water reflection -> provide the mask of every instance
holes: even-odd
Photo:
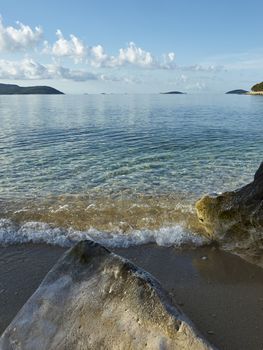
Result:
[[[259,99],[252,102],[247,98],[236,100],[236,96],[230,97],[221,96],[208,100],[207,96],[201,96],[127,95],[90,95],[86,96],[0,96],[0,196],[4,198],[12,196],[44,197],[50,194],[87,194],[95,190],[101,193],[130,190],[134,192],[157,194],[176,193],[195,194],[195,198],[205,192],[235,188],[249,181],[261,158],[263,125],[260,112],[262,105]]]

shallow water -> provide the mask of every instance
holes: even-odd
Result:
[[[196,199],[204,193],[232,190],[252,180],[254,173],[262,159],[263,141],[263,124],[262,120],[263,100],[262,96],[197,95],[94,95],[70,96],[0,96],[0,242],[5,243],[28,240],[65,244],[83,238],[83,233],[97,239],[104,237],[110,245],[122,245],[156,241],[163,245],[189,241],[190,234],[200,230],[196,219],[193,205]],[[197,239],[191,238],[192,244]]]

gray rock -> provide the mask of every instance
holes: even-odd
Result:
[[[253,182],[233,192],[228,192],[215,196],[211,196],[207,195],[200,199],[196,204],[197,215],[200,222],[205,228],[205,235],[209,238],[216,241],[225,248],[240,255],[246,259],[263,267],[263,161],[255,174]]]
[[[213,348],[203,338],[198,335],[191,324],[178,308],[171,305],[168,297],[159,284],[154,278],[128,261],[112,253],[105,248],[91,241],[84,241],[79,243],[65,254],[47,275],[37,290],[20,311],[5,331],[0,340],[0,350],[18,349],[22,350],[101,349],[152,349],[171,349],[200,350]]]

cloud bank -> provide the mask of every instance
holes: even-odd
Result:
[[[31,80],[58,79],[64,79],[76,81],[80,81],[97,80],[101,79],[101,76],[84,70],[73,70],[59,65],[53,64],[44,65],[37,62],[32,59],[25,59],[21,61],[16,61],[0,60],[0,78],[3,79]]]
[[[55,34],[56,38],[54,42],[50,42],[45,39],[43,30],[39,25],[34,28],[17,21],[15,26],[5,26],[0,16],[0,53],[16,56],[14,60],[4,59],[0,59],[0,79],[27,80],[64,79],[75,81],[86,81],[90,80],[113,81],[117,82],[122,81],[128,83],[140,83],[142,78],[130,77],[121,77],[119,71],[129,69],[150,71],[151,70],[175,70],[179,72],[189,71],[190,72],[217,72],[223,69],[222,66],[210,65],[202,65],[180,66],[176,64],[176,57],[175,52],[171,51],[160,56],[156,56],[151,52],[137,45],[131,41],[126,46],[119,49],[116,54],[111,54],[107,53],[102,44],[92,45],[88,45],[81,39],[72,33],[69,37],[65,37],[62,31],[58,29]],[[50,63],[39,63],[44,61]],[[114,74],[109,73],[110,69]],[[70,68],[66,67],[68,64]]]
[[[44,43],[44,47],[43,52],[52,56],[55,58],[70,58],[76,63],[84,63],[88,64],[92,67],[99,68],[112,68],[128,66],[150,69],[173,69],[176,67],[175,62],[175,53],[173,52],[163,55],[163,59],[161,60],[157,58],[150,52],[139,47],[133,42],[129,42],[125,48],[120,48],[118,54],[115,56],[107,54],[102,45],[90,46],[85,45],[83,41],[74,35],[70,35],[69,39],[65,38],[61,30],[56,31],[57,39],[52,45],[46,41]]]

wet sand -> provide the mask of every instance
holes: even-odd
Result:
[[[153,274],[170,293],[172,297],[209,341],[222,350],[263,350],[263,269],[248,263],[236,256],[211,248],[200,248],[196,250],[168,248],[150,245],[123,249],[116,249],[115,252],[128,258],[138,265]],[[65,250],[61,248],[44,245],[29,245],[0,248],[0,334],[4,330],[22,306],[35,290],[46,274]]]

